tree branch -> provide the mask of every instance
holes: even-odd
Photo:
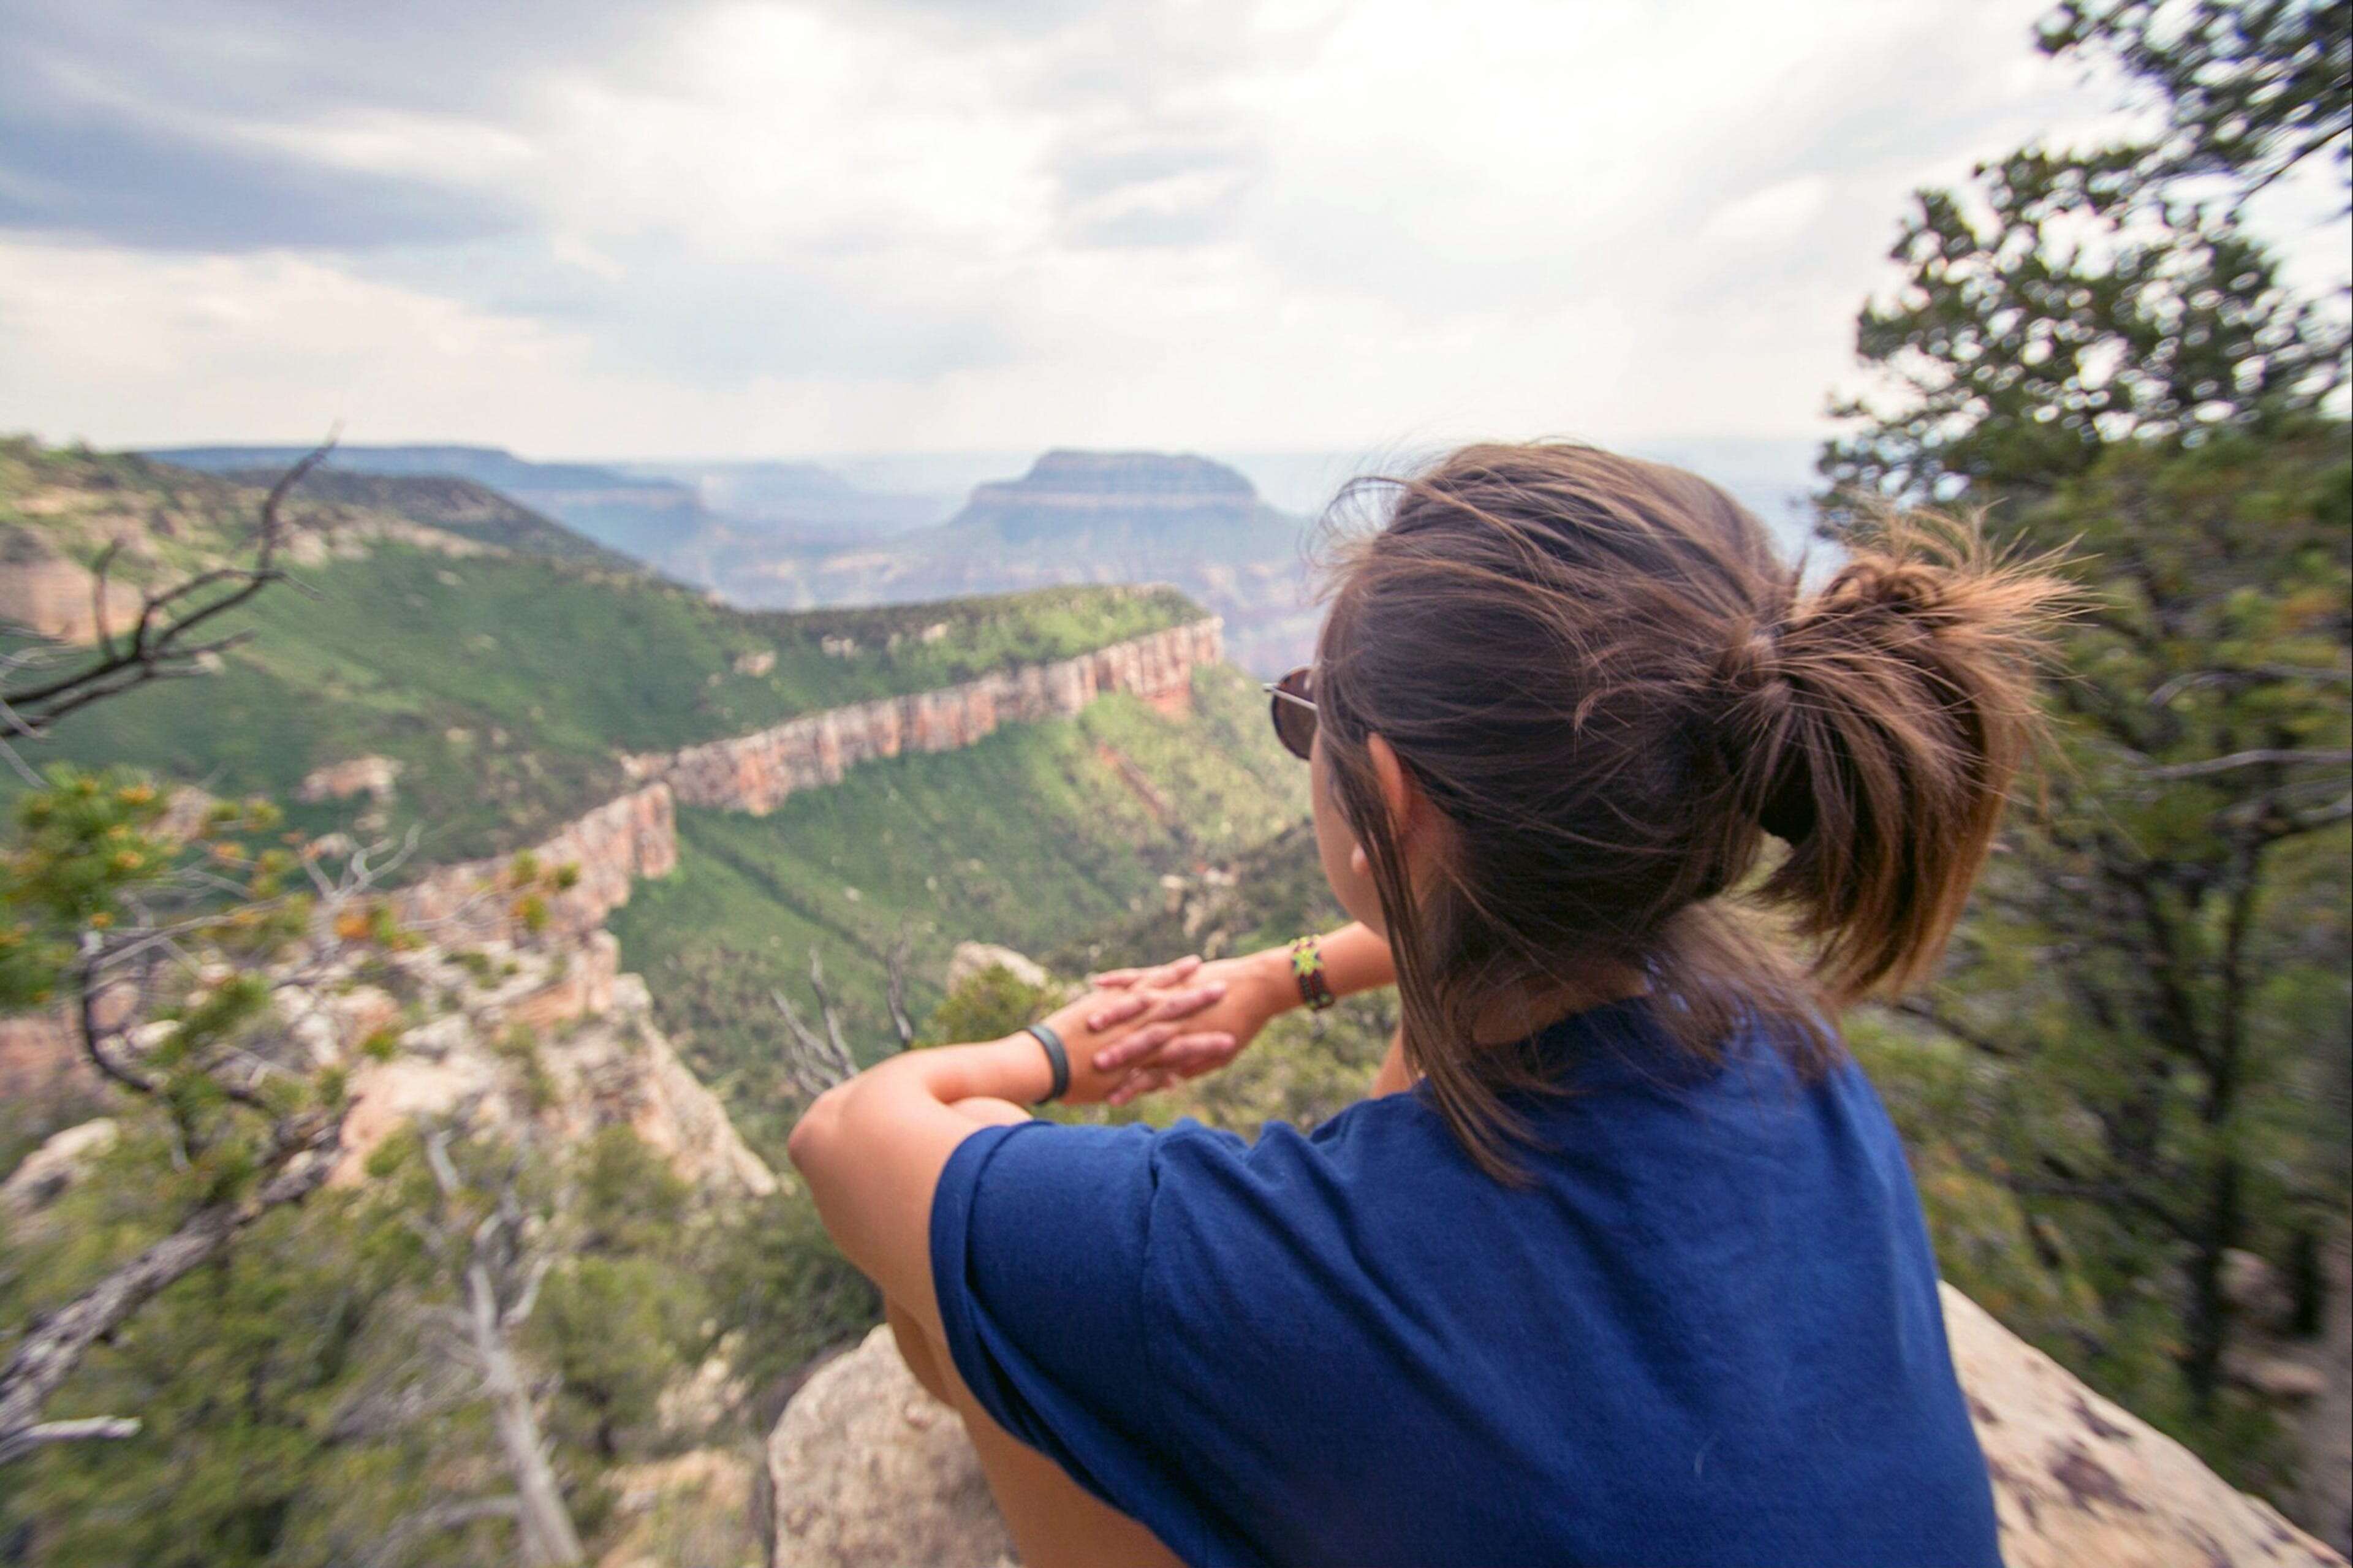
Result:
[[[278,1206],[300,1202],[323,1184],[340,1150],[341,1119],[322,1115],[279,1140],[263,1163],[269,1174],[249,1196],[208,1204],[189,1215],[175,1230],[100,1279],[96,1285],[31,1326],[0,1373],[0,1465],[15,1460],[38,1446],[28,1435],[38,1426],[40,1407],[94,1345],[157,1293],[219,1253],[238,1232]]]
[[[280,507],[289,490],[332,452],[335,438],[332,436],[283,473],[264,498],[254,531],[252,564],[211,568],[159,593],[142,593],[138,616],[126,637],[118,638],[108,624],[108,587],[119,544],[110,544],[99,556],[91,573],[97,658],[75,670],[14,689],[0,689],[0,708],[18,734],[36,738],[64,716],[147,681],[196,673],[198,658],[236,644],[242,633],[196,645],[185,640],[195,628],[244,604],[270,584],[287,579],[275,561],[281,536]],[[218,586],[228,590],[208,602],[186,609],[180,608],[197,595]]]
[[[2353,764],[2353,749],[2334,750],[2257,748],[2189,763],[2149,766],[2143,771],[2148,778],[2171,781],[2203,777],[2261,766]]]

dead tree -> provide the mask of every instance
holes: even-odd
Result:
[[[450,1131],[444,1126],[427,1134],[424,1148],[439,1199],[434,1215],[419,1226],[428,1247],[459,1282],[461,1301],[437,1315],[456,1354],[479,1380],[479,1396],[489,1403],[501,1457],[513,1490],[510,1496],[443,1505],[408,1522],[396,1533],[409,1539],[425,1530],[453,1528],[484,1516],[509,1515],[517,1521],[522,1562],[534,1565],[570,1565],[584,1562],[584,1550],[562,1495],[536,1416],[532,1386],[512,1347],[512,1338],[530,1318],[555,1252],[543,1235],[535,1238],[516,1189],[523,1153],[518,1150],[479,1220],[468,1227],[463,1223],[471,1192],[449,1153]]]
[[[301,1202],[323,1183],[341,1151],[341,1111],[311,1097],[287,1097],[271,1079],[300,1076],[300,1069],[239,1041],[222,1041],[173,1070],[202,1073],[244,1116],[251,1135],[251,1176],[237,1193],[205,1203],[181,1217],[172,1231],[71,1300],[24,1326],[0,1374],[0,1465],[57,1442],[130,1436],[140,1429],[135,1415],[45,1421],[45,1405],[90,1352],[159,1292],[226,1249],[246,1228],[274,1210]],[[206,660],[249,634],[200,639],[197,631],[287,576],[279,563],[283,498],[332,447],[330,441],[290,468],[267,493],[258,516],[249,563],[216,566],[167,588],[145,592],[130,631],[118,637],[107,625],[107,586],[115,550],[101,554],[94,574],[99,644],[93,659],[58,674],[54,649],[20,652],[0,661],[0,753],[36,784],[12,742],[46,738],[56,720],[149,681],[196,673]],[[173,972],[195,975],[202,948],[240,912],[267,911],[276,900],[247,901],[243,911],[222,910],[233,885],[192,869],[155,889],[121,926],[79,931],[79,951],[60,979],[72,1000],[79,1050],[100,1077],[146,1103],[169,1107],[171,1085],[136,1045],[135,1026]],[[352,854],[335,877],[306,860],[314,899],[310,954],[315,960],[332,954],[338,913],[366,893],[406,855],[380,845]]]
[[[790,1033],[782,1053],[783,1073],[789,1087],[804,1099],[813,1099],[860,1070],[825,982],[820,954],[813,946],[810,954],[810,984],[824,1033],[810,1028],[779,988],[769,993]],[[915,1032],[904,1006],[904,978],[910,942],[902,931],[887,955],[886,1001],[900,1051],[912,1047]]]

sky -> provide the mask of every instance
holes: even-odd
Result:
[[[1417,447],[1455,437],[1792,438],[1818,434],[1831,388],[1851,379],[1854,310],[1890,275],[1884,255],[1907,193],[2032,138],[2102,124],[2116,91],[2031,47],[2043,0],[1678,0],[1404,5],[1379,0],[861,0],[861,4],[625,4],[613,0],[412,0],[393,6],[213,0],[0,0],[0,427],[111,446],[209,441],[464,440],[543,456],[752,457],[1073,446],[1262,450]]]

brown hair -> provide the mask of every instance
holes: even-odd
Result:
[[[1993,838],[2008,790],[2037,732],[2034,668],[2042,624],[2064,590],[2045,570],[1990,555],[1972,525],[1931,516],[1891,517],[1810,595],[1755,518],[1715,486],[1682,470],[1571,444],[1465,447],[1409,479],[1367,481],[1387,500],[1385,526],[1341,547],[1314,685],[1335,802],[1367,853],[1397,963],[1407,1057],[1468,1149],[1491,1173],[1512,1179],[1503,1142],[1525,1134],[1505,1093],[1548,1086],[1525,1051],[1477,1044],[1473,1022],[1496,995],[1556,983],[1597,957],[1643,971],[1662,1020],[1694,1050],[1710,1051],[1748,1014],[1785,1022],[1791,1048],[1817,1068],[1839,1048],[1820,1009],[1915,979],[1936,961]],[[1448,848],[1429,885],[1409,896],[1398,844],[1365,745],[1377,732],[1448,824]],[[1811,942],[1810,962],[1793,964],[1729,907],[1734,889]],[[1788,845],[1785,858],[1746,889],[1769,834]]]

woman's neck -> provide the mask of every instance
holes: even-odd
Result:
[[[1645,993],[1649,984],[1641,971],[1633,965],[1609,960],[1595,960],[1578,965],[1565,973],[1542,977],[1501,992],[1482,1007],[1473,1028],[1473,1039],[1481,1045],[1499,1045],[1523,1039],[1566,1017]]]

